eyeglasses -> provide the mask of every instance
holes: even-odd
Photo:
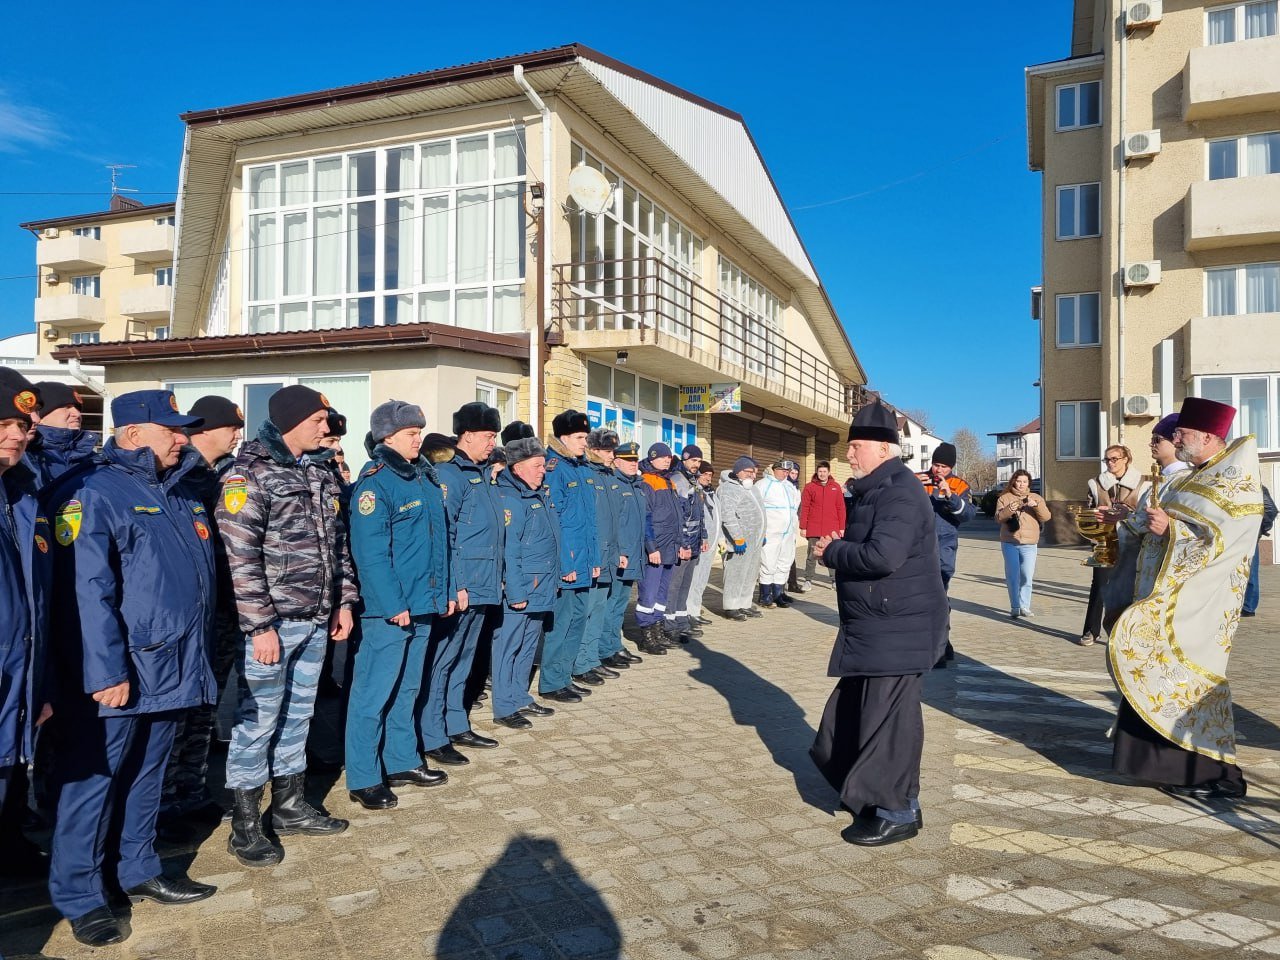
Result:
[[[1107,457],[1103,458],[1105,462],[1109,464],[1124,461],[1126,458],[1122,456],[1115,457]]]

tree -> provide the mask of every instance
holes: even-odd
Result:
[[[995,485],[996,479],[996,459],[983,450],[981,438],[970,428],[961,428],[955,432],[953,443],[957,452],[956,473],[965,479],[976,492],[983,492]]]
[[[931,418],[929,412],[922,408],[912,408],[910,409],[901,409],[902,414],[921,426],[925,432],[933,434],[931,422]]]

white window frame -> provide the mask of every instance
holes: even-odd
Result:
[[[154,218],[155,225],[168,226],[172,226],[176,225],[176,215],[171,215],[163,217],[158,217]]]
[[[1241,380],[1264,379],[1268,381],[1267,402],[1269,437],[1257,437],[1259,452],[1272,452],[1280,450],[1280,373],[1261,373],[1225,374],[1194,376],[1192,383],[1192,393],[1198,397],[1204,396],[1204,381],[1209,380],[1231,380],[1231,395],[1228,401],[1238,411],[1233,425],[1233,429],[1229,439],[1233,439],[1241,435],[1238,428],[1243,418],[1243,409],[1240,396]]]
[[[101,343],[101,331],[74,331],[69,334],[69,338],[72,345],[86,345]]]
[[[153,334],[153,338],[157,340],[169,340],[170,327],[166,324],[154,328]]]
[[[97,226],[90,227],[79,227],[73,228],[73,235],[79,237],[92,238],[90,239],[101,240],[101,227]]]
[[[153,273],[155,281],[155,285],[159,287],[169,287],[173,286],[173,266],[154,268]]]
[[[782,329],[783,300],[724,255],[719,255],[717,294],[723,302],[721,356],[727,362],[746,367],[750,371],[773,381],[782,381],[784,372]],[[724,334],[735,333],[737,346],[724,339]]]
[[[516,405],[518,393],[518,388],[477,379],[475,386],[477,400],[498,410],[502,423],[507,424],[516,419]],[[504,401],[500,394],[509,394],[508,398]]]
[[[1101,92],[1101,80],[1090,80],[1060,85],[1055,88],[1055,132],[1068,132],[1076,130],[1092,128],[1101,126],[1102,105]],[[1098,88],[1098,118],[1094,122],[1069,124],[1065,125],[1061,122],[1061,96],[1063,91],[1072,90],[1075,101],[1077,119],[1080,115],[1081,93],[1081,88],[1090,85]]]
[[[92,274],[88,275],[77,275],[70,278],[72,293],[76,295],[91,297],[97,299],[101,299],[101,277],[97,274]],[[88,285],[92,288],[92,292],[86,292],[75,288],[83,283],[88,281]]]
[[[1055,204],[1054,211],[1056,240],[1061,241],[1095,238],[1101,236],[1102,218],[1102,200],[1101,183],[1097,181],[1058,185],[1055,190]],[[1061,219],[1061,196],[1064,191],[1074,191],[1074,219],[1077,226],[1081,223],[1081,217],[1083,188],[1090,186],[1097,188],[1098,202],[1097,218],[1098,232],[1094,233],[1086,233],[1064,234]]]
[[[1277,0],[1245,0],[1243,2],[1215,5],[1206,8],[1204,18],[1204,42],[1206,46],[1240,42],[1250,39],[1261,39],[1278,34],[1267,34],[1262,37],[1250,38],[1245,37],[1246,17],[1245,8],[1257,2],[1268,2],[1277,7]],[[1210,44],[1210,14],[1222,12],[1228,10],[1235,10],[1235,39],[1219,44]],[[1280,9],[1277,9],[1277,20],[1280,20]],[[1277,30],[1280,31],[1280,23]]]
[[[1055,406],[1055,449],[1056,459],[1060,461],[1098,461],[1102,454],[1101,404],[1099,400],[1058,401]],[[1088,413],[1097,425],[1097,432],[1099,448],[1092,452],[1078,450],[1073,454],[1064,454],[1062,445],[1063,437],[1060,428],[1063,409],[1067,407],[1074,408],[1075,432],[1078,448],[1081,434],[1080,426],[1084,422],[1081,407],[1088,404],[1094,408]]]
[[[1262,311],[1252,312],[1248,310],[1246,277],[1248,267],[1271,266],[1280,268],[1280,261],[1263,261],[1254,263],[1230,264],[1203,268],[1203,303],[1202,316],[1243,316],[1252,314],[1270,313],[1274,311]],[[1209,277],[1211,273],[1223,272],[1227,270],[1235,270],[1235,297],[1236,311],[1231,314],[1210,314],[1209,295]]]
[[[1055,295],[1055,313],[1054,317],[1055,343],[1058,348],[1065,349],[1078,349],[1099,347],[1101,343],[1102,317],[1101,312],[1101,294],[1097,291],[1087,291],[1078,293],[1064,294]],[[1079,337],[1079,302],[1082,297],[1093,297],[1097,299],[1098,339],[1093,342],[1080,342]],[[1072,300],[1076,302],[1075,322],[1074,326],[1076,339],[1072,341],[1063,341],[1060,337],[1061,328],[1060,321],[1062,304],[1063,300]]]
[[[1219,177],[1217,181],[1250,177],[1272,175],[1272,173],[1239,172],[1242,166],[1247,166],[1248,160],[1248,142],[1252,137],[1269,136],[1280,136],[1280,131],[1259,131],[1253,133],[1230,137],[1216,138],[1205,142],[1205,168],[1204,177],[1206,181],[1211,180],[1212,173],[1211,160],[1211,154],[1213,145],[1221,143],[1232,142],[1236,143],[1236,173],[1229,177]]]
[[[665,388],[675,389],[678,395],[679,385],[644,375],[633,370],[623,371],[635,377],[635,396],[632,402],[617,401],[613,400],[613,376],[618,366],[592,360],[595,364],[610,369],[610,380],[608,396],[587,393],[588,406],[593,402],[599,403],[606,412],[611,410],[617,413],[617,422],[605,420],[603,424],[617,431],[622,442],[634,441],[640,444],[642,452],[652,443],[662,439],[662,420],[667,419],[672,421],[673,429],[678,424],[683,430],[685,444],[698,442],[697,418],[646,407],[641,404],[641,378],[657,383],[658,407],[662,406]],[[624,428],[622,417],[624,411],[630,412],[634,418],[633,427],[634,433],[628,433]],[[645,432],[650,429],[656,429],[656,434],[650,438]]]

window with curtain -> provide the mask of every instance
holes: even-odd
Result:
[[[523,128],[507,128],[478,134],[255,166],[246,171],[247,194],[244,329],[255,332],[434,322],[498,331],[523,330],[523,284],[526,266],[525,153]]]
[[[1211,316],[1227,316],[1241,314],[1280,313],[1280,261],[1205,269],[1206,293],[1206,315]]]
[[[1228,440],[1247,434],[1255,436],[1260,451],[1268,452],[1280,449],[1280,374],[1244,374],[1242,375],[1199,377],[1193,381],[1194,395],[1235,406],[1237,413]]]
[[[1273,36],[1277,34],[1279,4],[1274,0],[1250,0],[1246,2],[1212,7],[1206,13],[1206,43],[1212,45]]]
[[[1280,132],[1268,132],[1211,141],[1207,143],[1208,157],[1208,177],[1212,180],[1280,174]]]
[[[722,321],[721,354],[726,361],[743,365],[753,372],[774,379],[781,379],[783,372],[783,347],[781,339],[781,325],[782,305],[780,299],[761,283],[722,255],[719,261],[717,293],[722,303]]]

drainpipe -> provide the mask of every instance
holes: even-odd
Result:
[[[540,393],[542,375],[541,350],[552,308],[552,243],[554,216],[553,192],[551,111],[525,78],[523,66],[517,63],[513,69],[513,79],[541,115],[542,167],[543,199],[540,213],[539,260],[541,267],[539,280],[540,294],[537,329],[530,335],[529,354],[529,369],[530,423],[538,437],[542,436],[542,405]]]
[[[1127,131],[1127,55],[1128,33],[1126,28],[1124,7],[1121,3],[1118,22],[1119,32],[1119,103],[1117,120],[1120,136],[1120,145],[1113,148],[1119,164],[1117,195],[1117,243],[1120,272],[1117,305],[1117,386],[1121,408],[1121,414],[1117,421],[1115,442],[1123,443],[1123,407],[1125,392],[1125,323],[1126,295],[1123,272],[1126,264],[1126,167],[1124,157],[1123,144]]]

